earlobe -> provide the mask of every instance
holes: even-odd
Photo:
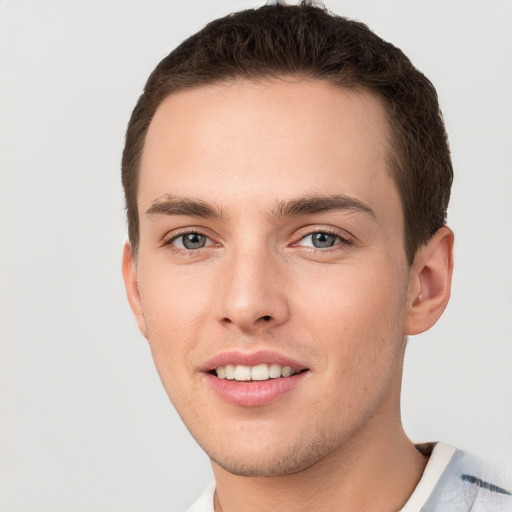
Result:
[[[131,244],[127,241],[124,246],[123,251],[122,266],[122,270],[124,282],[128,300],[133,313],[134,314],[140,330],[144,337],[147,338],[147,332],[138,285],[137,276],[137,272],[133,255]]]
[[[438,231],[427,243],[418,250],[412,267],[409,288],[409,298],[405,329],[405,334],[410,335],[418,334],[427,330],[435,324],[446,308],[450,296],[453,267],[453,250],[454,236],[452,231],[446,226]]]

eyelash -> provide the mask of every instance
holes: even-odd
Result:
[[[189,229],[168,237],[163,240],[161,246],[165,247],[174,252],[187,256],[192,256],[196,254],[201,250],[213,248],[216,244],[208,234],[198,229]],[[319,248],[303,246],[304,249],[311,251],[317,251],[321,253],[329,253],[340,249],[340,246],[350,246],[354,244],[354,239],[346,233],[342,234],[334,229],[322,228],[318,228],[305,231],[299,235],[298,241],[292,243],[291,246],[300,246],[299,243],[311,236],[315,234],[323,234],[332,236],[338,239],[338,243],[326,248]],[[205,237],[213,243],[210,245],[195,249],[184,249],[174,246],[173,242],[187,235],[192,234],[200,235]]]
[[[304,247],[306,250],[317,251],[323,253],[329,253],[335,251],[340,250],[340,246],[350,246],[354,244],[354,239],[350,235],[346,233],[342,234],[338,231],[333,229],[323,228],[319,228],[317,229],[309,230],[301,235],[297,242],[295,242],[291,245],[295,246],[307,238],[315,234],[323,234],[332,236],[338,239],[338,243],[336,243],[332,246],[326,248]]]
[[[208,249],[214,246],[215,242],[213,241],[211,236],[204,232],[199,229],[188,229],[178,233],[174,233],[170,236],[163,239],[161,246],[165,247],[174,252],[191,256],[197,254],[200,249]],[[187,235],[191,235],[193,234],[203,236],[212,242],[212,244],[207,246],[196,249],[190,249],[175,247],[173,244],[175,241]]]

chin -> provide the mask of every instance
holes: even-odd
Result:
[[[230,473],[238,476],[253,477],[267,477],[286,476],[304,471],[327,457],[336,448],[337,442],[333,438],[317,436],[307,444],[302,438],[298,441],[287,440],[286,447],[281,443],[277,446],[258,447],[258,449],[231,449],[216,453],[207,453],[212,461]]]

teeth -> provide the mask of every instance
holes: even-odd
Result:
[[[233,380],[235,377],[235,366],[233,365],[227,365],[225,368],[225,378],[229,380]]]
[[[235,365],[234,379],[238,381],[247,381],[251,380],[251,368],[247,366],[239,365]]]
[[[281,377],[282,366],[275,364],[271,364],[269,367],[269,377],[272,378],[277,378]]]
[[[283,366],[276,364],[260,364],[255,366],[235,365],[229,364],[224,367],[219,365],[216,369],[217,377],[223,379],[241,381],[261,381],[283,377],[289,377],[297,373],[289,366]]]
[[[251,380],[260,381],[266,380],[269,379],[269,368],[267,364],[261,364],[251,368]]]
[[[291,367],[287,366],[285,366],[284,368],[283,366],[281,373],[283,377],[288,377],[292,375],[292,371]]]

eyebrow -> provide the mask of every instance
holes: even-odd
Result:
[[[343,211],[360,212],[368,215],[373,218],[376,217],[375,212],[368,206],[358,199],[343,195],[323,195],[319,196],[309,196],[288,201],[280,201],[272,213],[273,216],[278,218],[317,214],[332,211]]]
[[[170,194],[163,195],[165,196],[157,198],[146,212],[147,215],[181,215],[194,217],[215,219],[221,217],[221,211],[205,201],[193,199],[176,197]]]
[[[368,215],[372,218],[376,217],[375,212],[368,206],[358,199],[343,195],[322,195],[318,196],[308,196],[286,201],[278,201],[271,213],[271,217],[280,218],[319,214],[331,211],[339,211],[360,212]],[[152,215],[181,215],[202,218],[217,219],[222,217],[222,213],[219,208],[205,201],[188,198],[181,198],[167,194],[156,199],[145,214]]]

